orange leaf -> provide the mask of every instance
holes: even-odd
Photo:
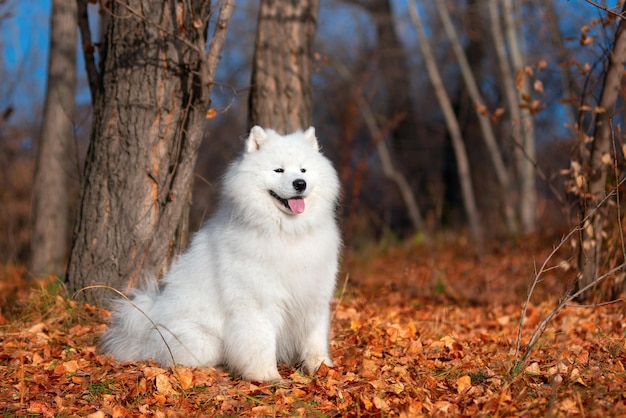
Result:
[[[467,391],[471,386],[471,379],[469,375],[465,375],[457,379],[456,383],[457,389],[457,394],[461,394]]]
[[[193,373],[190,368],[186,367],[179,366],[175,368],[175,374],[182,389],[185,390],[190,389],[193,385]]]

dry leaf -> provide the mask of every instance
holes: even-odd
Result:
[[[537,376],[541,375],[541,370],[540,372],[539,364],[536,362],[534,362],[527,367],[526,366],[525,372],[528,374],[533,375],[537,375]]]
[[[457,391],[458,394],[461,394],[467,391],[471,386],[471,378],[468,374],[457,379],[456,383]]]
[[[178,395],[178,392],[174,390],[171,384],[170,380],[167,375],[163,374],[156,375],[156,387],[158,392],[166,396]]]
[[[212,119],[216,117],[218,113],[217,109],[213,108],[210,108],[206,113],[205,118],[208,119]]]

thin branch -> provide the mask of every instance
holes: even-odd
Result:
[[[620,201],[619,187],[616,187],[617,215],[617,221],[621,247],[622,253],[622,258],[626,263],[626,245],[623,232],[622,221],[621,207],[619,203]],[[619,181],[619,171],[617,157],[617,153],[615,135],[615,131],[613,125],[613,117],[610,120],[611,128],[610,126],[614,158],[613,159],[613,164],[614,174],[616,181]]]
[[[337,304],[334,310],[331,318],[331,322],[334,322],[334,319],[337,313],[338,309],[342,302],[345,294],[350,276],[349,273],[347,273],[339,296],[337,302]]]
[[[88,13],[88,0],[76,0],[78,7],[78,15],[77,20],[82,42],[82,47],[88,81],[91,94],[92,104],[95,104],[96,99],[103,89],[95,61],[94,55],[95,47],[92,42]]]
[[[584,223],[596,213],[610,198],[614,196],[621,185],[626,181],[626,177],[617,184],[615,188],[602,199],[597,206],[582,219],[578,226],[572,229],[559,243],[548,256],[536,274],[527,296],[520,319],[515,354],[515,364],[511,372],[513,375],[519,372],[529,357],[530,353],[545,330],[552,318],[573,300],[605,279],[626,267],[626,261],[609,271],[603,275],[598,277],[587,285],[563,298],[557,307],[554,308],[538,326],[533,333],[522,358],[518,361],[521,346],[522,332],[529,303],[537,284],[541,282],[541,277],[545,272],[549,270],[546,266],[560,248],[575,234],[581,231]]]
[[[569,304],[565,305],[568,307],[577,308],[592,308],[608,306],[609,305],[624,301],[623,297],[616,299],[604,302],[589,304]]]
[[[111,290],[119,295],[135,309],[136,309],[150,322],[154,329],[159,335],[166,347],[168,351],[173,364],[176,364],[173,354],[164,336],[160,330],[157,324],[151,319],[149,315],[138,306],[127,296],[123,293],[117,289],[113,287],[105,285],[90,285],[92,286],[87,286],[77,290],[77,291],[72,294],[71,299],[75,299],[78,294],[86,290],[99,289],[106,289]],[[169,330],[167,331],[173,335]]]
[[[520,371],[528,359],[532,350],[537,343],[539,338],[542,336],[551,320],[566,306],[573,300],[601,282],[626,267],[626,263],[623,263],[610,270],[606,273],[598,277],[592,282],[566,297],[560,302],[558,306],[551,311],[540,323],[532,334],[523,357],[515,365],[511,372],[513,375]]]
[[[626,14],[622,12],[616,12],[610,9],[609,7],[602,5],[590,0],[585,0],[585,1],[593,6],[602,10],[613,16],[621,18],[626,18]]]
[[[207,59],[208,63],[208,80],[212,81],[215,77],[216,69],[221,57],[221,53],[225,42],[227,31],[235,5],[235,0],[224,0],[222,4],[209,50]]]

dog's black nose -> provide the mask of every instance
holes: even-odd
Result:
[[[299,192],[303,192],[306,188],[306,181],[302,179],[295,179],[292,184],[295,190]]]

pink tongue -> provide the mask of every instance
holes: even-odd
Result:
[[[293,213],[299,214],[305,211],[305,206],[304,199],[300,198],[291,198],[293,199],[288,199],[288,204]]]

